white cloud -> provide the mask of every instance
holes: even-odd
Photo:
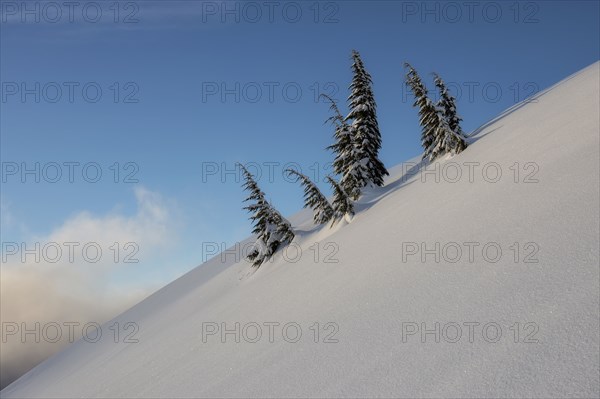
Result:
[[[89,322],[103,323],[134,304],[158,287],[145,283],[144,275],[132,282],[114,280],[121,272],[138,268],[141,272],[148,267],[147,260],[168,249],[175,242],[179,228],[176,215],[176,207],[156,193],[140,187],[133,190],[138,204],[134,215],[125,215],[113,212],[102,217],[84,211],[75,214],[46,236],[34,237],[25,244],[30,251],[39,242],[38,263],[34,254],[28,254],[23,261],[20,251],[14,254],[6,251],[6,242],[3,242],[3,260],[0,278],[0,319],[4,330],[6,323],[26,323],[30,328],[37,322],[44,324],[50,322],[78,322],[82,324]],[[13,335],[3,342],[0,356],[2,388],[12,380],[64,346],[67,342],[66,336],[57,343],[34,343],[34,336],[28,336],[25,344],[21,343],[20,335]],[[83,249],[86,245],[91,248],[89,260],[97,258],[92,246],[101,249],[102,254],[95,263],[85,260]],[[125,256],[134,253],[133,259],[139,259],[139,263],[124,263]],[[3,223],[8,212],[3,201],[2,210]],[[58,258],[57,246],[62,252]],[[71,246],[73,257],[68,253]]]

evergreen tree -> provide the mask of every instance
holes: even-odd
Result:
[[[268,260],[280,247],[288,245],[293,240],[295,236],[289,221],[282,216],[278,211],[269,204],[271,213],[270,218],[269,229],[270,233],[267,240],[265,242],[267,250],[265,252],[265,260]]]
[[[240,164],[245,180],[243,188],[251,193],[243,202],[251,201],[251,203],[243,208],[251,214],[250,218],[254,224],[252,233],[256,235],[257,239],[251,252],[247,255],[248,260],[252,261],[254,267],[258,267],[275,253],[280,246],[289,244],[294,239],[294,234],[290,224],[266,199],[264,194],[260,189],[253,177],[244,166]]]
[[[315,184],[306,176],[292,169],[287,169],[286,172],[291,176],[296,176],[304,188],[304,207],[312,209],[314,211],[313,218],[314,223],[319,225],[327,222],[333,218],[334,211],[331,205]]]
[[[435,126],[431,123],[434,119],[433,115],[436,111],[434,105],[427,95],[427,89],[415,69],[409,64],[405,62],[405,66],[408,70],[406,77],[406,82],[410,88],[415,98],[413,105],[413,107],[418,107],[419,109],[420,124],[422,128],[421,137],[421,143],[424,150],[423,159],[424,159],[430,156],[430,149],[435,140],[434,133]]]
[[[440,109],[444,118],[448,124],[449,127],[454,134],[450,139],[451,143],[452,151],[457,154],[463,151],[468,145],[464,136],[460,123],[462,120],[459,115],[458,117],[455,99],[449,92],[444,82],[439,75],[434,73],[434,82],[439,91],[440,98],[437,104],[438,109]]]
[[[422,128],[421,140],[424,150],[423,159],[427,158],[430,162],[444,154],[453,150],[453,142],[456,137],[455,133],[451,130],[445,118],[438,108],[430,99],[426,88],[420,77],[414,68],[409,64],[405,62],[405,66],[408,70],[406,78],[415,98],[413,106],[419,108],[420,124]]]
[[[379,160],[378,155],[382,143],[376,115],[376,105],[373,94],[371,77],[366,70],[358,52],[353,49],[352,54],[353,62],[352,66],[353,76],[348,99],[350,112],[345,121],[351,121],[352,134],[354,147],[353,164],[350,168],[349,173],[353,174],[356,180],[356,186],[360,188],[370,185],[383,186],[383,177],[389,174],[383,163]]]
[[[357,147],[354,141],[352,127],[342,115],[335,101],[330,97],[324,94],[320,94],[330,102],[330,108],[334,114],[325,122],[329,122],[335,126],[334,138],[336,142],[326,148],[332,150],[335,155],[333,166],[334,172],[340,176],[340,184],[355,200],[361,195],[361,189],[364,185],[365,177],[368,173],[366,168],[357,155]]]
[[[336,223],[336,221],[343,218],[347,215],[352,217],[354,214],[354,208],[352,200],[348,194],[341,185],[337,182],[331,177],[327,175],[327,179],[331,185],[333,189],[334,195],[332,205],[334,212],[332,226]]]

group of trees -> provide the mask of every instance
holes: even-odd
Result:
[[[328,96],[322,95],[329,103],[333,115],[326,120],[334,127],[334,143],[326,148],[334,153],[333,170],[339,181],[330,175],[326,177],[334,192],[331,203],[308,177],[294,170],[285,171],[290,176],[295,176],[304,190],[304,207],[313,209],[313,220],[315,224],[335,223],[343,218],[350,219],[354,214],[354,202],[359,199],[365,187],[383,186],[385,176],[390,175],[378,155],[382,142],[376,115],[376,105],[372,89],[372,78],[366,70],[358,52],[353,50],[351,55],[353,76],[348,99],[349,113],[344,117],[336,102]],[[415,98],[414,107],[418,107],[422,131],[421,142],[424,150],[423,159],[431,161],[447,153],[458,154],[468,146],[460,126],[461,118],[457,115],[455,100],[450,94],[441,78],[434,73],[434,82],[440,93],[440,99],[434,103],[428,96],[427,90],[416,70],[406,62],[406,81]],[[267,260],[281,247],[290,243],[295,238],[291,225],[268,201],[251,174],[240,164],[245,180],[244,187],[250,194],[246,201],[251,203],[244,207],[251,215],[253,231],[257,238],[248,258],[256,268]]]
[[[421,142],[424,150],[423,158],[431,161],[447,153],[456,154],[461,152],[468,146],[460,125],[461,118],[457,115],[455,101],[448,91],[440,76],[434,73],[434,82],[439,91],[440,97],[436,104],[428,96],[428,92],[425,85],[416,71],[410,64],[404,63],[407,70],[406,81],[416,99],[413,106],[419,108],[420,124],[422,129]]]

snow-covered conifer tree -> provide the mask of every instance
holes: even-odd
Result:
[[[292,169],[287,169],[286,172],[291,176],[296,176],[304,188],[304,207],[312,209],[314,211],[313,216],[313,220],[315,224],[323,224],[329,221],[334,215],[334,211],[331,205],[315,184],[306,176]]]
[[[436,110],[435,106],[428,96],[426,88],[420,77],[414,68],[409,64],[405,62],[405,66],[408,70],[406,77],[406,81],[410,88],[415,98],[413,105],[413,107],[418,107],[419,109],[420,124],[422,128],[421,137],[422,146],[424,150],[423,159],[428,158],[431,160],[431,150],[432,146],[435,141],[435,116]]]
[[[354,214],[354,210],[353,201],[343,187],[331,177],[327,175],[327,179],[331,185],[334,193],[332,205],[334,212],[332,226],[336,223],[336,221],[343,218],[347,216],[352,217]]]
[[[333,164],[333,168],[335,173],[340,176],[340,184],[355,200],[359,197],[368,173],[365,164],[360,156],[360,150],[354,141],[353,130],[341,113],[335,101],[329,96],[322,94],[330,103],[330,108],[334,114],[325,122],[331,122],[335,127],[334,138],[336,142],[326,148],[334,152],[335,156]]]
[[[351,124],[354,147],[354,160],[353,167],[358,169],[352,172],[356,177],[359,189],[368,185],[383,186],[383,177],[389,174],[384,165],[378,157],[382,142],[376,115],[376,105],[373,94],[371,76],[366,70],[358,52],[353,49],[352,54],[353,62],[352,66],[353,76],[348,99],[350,112],[346,118]],[[363,172],[362,168],[366,168],[366,176]]]
[[[251,214],[250,218],[254,223],[252,233],[256,235],[257,239],[252,250],[247,256],[248,260],[252,261],[254,267],[258,267],[275,253],[279,247],[289,244],[294,239],[294,234],[290,224],[266,199],[264,194],[260,189],[253,177],[244,166],[240,164],[245,180],[243,187],[251,194],[244,200],[252,202],[243,208]]]
[[[440,97],[437,103],[437,106],[441,111],[450,129],[454,132],[453,136],[449,138],[451,142],[452,152],[457,154],[463,151],[468,145],[464,136],[460,123],[462,120],[459,115],[458,117],[455,99],[449,92],[444,82],[440,76],[434,73],[434,82],[439,91]]]
[[[427,89],[415,69],[410,64],[404,63],[408,70],[406,78],[415,98],[413,106],[419,108],[420,124],[422,128],[421,142],[424,149],[423,159],[427,158],[430,162],[444,154],[452,151],[458,137],[450,128],[442,112],[431,100],[428,96]]]

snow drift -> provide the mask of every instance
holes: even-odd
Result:
[[[477,130],[467,151],[425,167],[415,160],[393,168],[384,188],[369,191],[357,205],[355,219],[332,228],[313,226],[311,213],[304,210],[290,219],[297,233],[294,244],[249,276],[250,267],[234,249],[223,258],[219,255],[163,288],[101,328],[103,335],[95,344],[80,340],[41,364],[2,391],[2,397],[436,397],[599,397],[599,130],[599,63],[595,63],[528,101],[515,106]],[[135,322],[137,343],[125,343],[124,324]],[[122,334],[116,339],[109,327],[118,321]]]

